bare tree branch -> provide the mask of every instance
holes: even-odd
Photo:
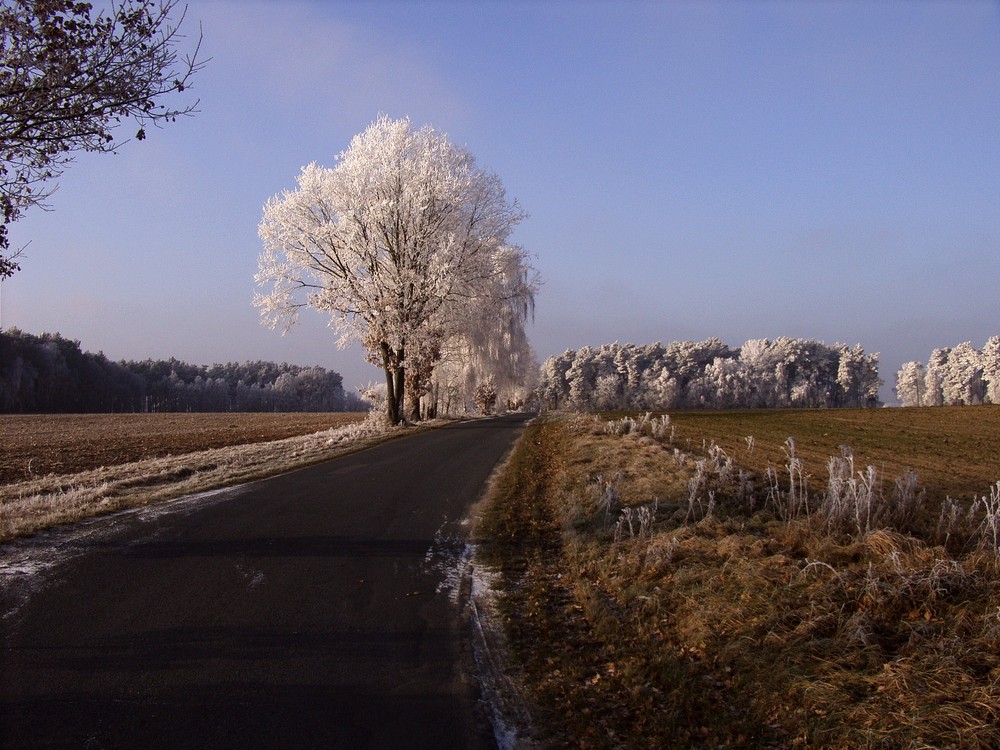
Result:
[[[118,136],[117,127],[128,119],[138,126],[134,139],[144,140],[147,126],[160,126],[197,111],[198,101],[173,107],[160,103],[163,98],[190,89],[192,77],[208,62],[200,60],[201,30],[191,52],[180,57],[177,46],[186,38],[179,30],[187,11],[181,8],[177,22],[170,21],[178,0],[122,0],[111,5],[110,13],[93,13],[90,3],[73,0],[6,0],[0,8],[0,232],[0,279],[17,271],[16,254],[3,256],[9,249],[7,226],[20,218],[28,207],[43,206],[56,187],[51,182],[60,176],[77,152],[112,152],[131,139]]]

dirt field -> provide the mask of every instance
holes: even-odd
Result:
[[[783,451],[787,437],[795,437],[797,454],[805,463],[812,490],[820,491],[827,481],[827,459],[841,454],[840,445],[853,449],[859,471],[869,464],[874,465],[889,485],[908,469],[916,472],[930,499],[943,500],[945,496],[965,500],[987,493],[1000,478],[1000,405],[967,407],[818,410],[769,410],[722,412],[684,412],[671,414],[678,443],[697,451],[705,443],[717,442],[738,465],[761,472],[769,464],[780,470],[788,460]],[[752,448],[746,443],[747,436],[753,436]]]
[[[355,413],[159,413],[151,414],[45,415],[0,415],[0,484],[24,480],[50,474],[65,474],[152,458],[182,454],[234,445],[264,442],[316,432],[362,420],[366,415]]]

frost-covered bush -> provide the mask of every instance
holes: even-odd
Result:
[[[626,435],[649,436],[659,440],[673,440],[674,430],[669,415],[665,414],[654,418],[649,411],[637,418],[628,416],[615,420],[610,420],[605,423],[604,433],[611,435],[622,436]]]
[[[847,446],[841,446],[841,455],[828,459],[828,480],[823,495],[811,496],[803,463],[796,454],[794,439],[788,438],[784,448],[786,459],[784,475],[772,467],[767,469],[768,487],[767,503],[779,517],[786,521],[809,517],[819,519],[830,534],[865,534],[878,529],[892,529],[905,532],[914,531],[926,492],[918,486],[918,477],[913,471],[896,478],[891,496],[884,495],[883,482],[876,467],[870,465],[861,470],[857,469],[852,451]]]
[[[963,548],[978,547],[990,550],[1000,556],[1000,480],[990,490],[989,496],[976,497],[968,506],[949,497],[943,504],[935,532],[935,542],[948,547],[958,546]]]
[[[767,469],[768,491],[766,502],[774,511],[778,517],[786,521],[790,521],[810,513],[808,478],[802,461],[796,454],[796,444],[794,438],[789,437],[782,448],[786,458],[785,471],[787,475],[787,490],[782,489],[783,479],[777,470],[769,465]]]
[[[658,417],[653,418],[650,422],[651,433],[652,437],[658,440],[668,440],[673,443],[674,432],[674,428],[671,424],[670,416],[665,414]]]
[[[656,505],[645,505],[637,507],[626,507],[621,509],[619,518],[614,530],[614,538],[616,542],[626,538],[630,538],[649,539],[652,535],[653,526],[656,520]]]
[[[605,426],[605,432],[610,435],[621,436],[627,435],[636,431],[637,421],[631,417],[627,416],[617,420],[609,420]]]

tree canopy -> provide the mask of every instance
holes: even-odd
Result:
[[[515,201],[509,200],[498,176],[477,167],[473,155],[430,126],[415,128],[408,119],[394,120],[383,116],[354,138],[332,169],[312,164],[302,168],[296,189],[274,197],[265,206],[259,230],[263,243],[256,280],[265,290],[254,298],[266,322],[290,326],[303,306],[327,312],[343,343],[358,341],[365,347],[369,361],[385,371],[387,390],[387,416],[391,422],[401,421],[406,392],[410,418],[418,418],[419,401],[444,350],[458,339],[486,342],[476,330],[490,320],[492,325],[522,325],[532,308],[537,281],[523,250],[506,242],[513,229],[525,216]],[[483,315],[489,310],[503,309],[507,315]]]
[[[123,120],[132,120],[139,126],[133,137],[144,140],[146,129],[194,112],[198,101],[169,107],[160,102],[168,94],[184,92],[203,63],[198,60],[200,36],[191,53],[179,58],[177,46],[182,39],[179,29],[185,13],[175,22],[170,21],[177,0],[123,0],[110,6],[110,13],[94,13],[91,3],[72,0],[5,0],[0,7],[0,218],[0,280],[18,271],[17,251],[11,252],[7,226],[21,217],[26,208],[43,205],[54,189],[52,181],[61,174],[77,152],[111,152],[123,143],[114,130]]]

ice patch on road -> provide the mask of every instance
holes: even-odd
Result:
[[[152,522],[168,515],[187,514],[205,507],[210,501],[223,499],[227,496],[239,491],[248,485],[238,485],[233,487],[226,487],[197,493],[185,496],[172,500],[161,501],[153,505],[130,509],[122,512],[120,516],[134,513],[141,522]]]
[[[263,571],[253,568],[246,568],[237,563],[236,568],[247,583],[247,589],[252,590],[264,582],[266,576]]]
[[[447,594],[451,603],[465,610],[472,632],[472,653],[475,664],[476,678],[482,694],[483,703],[492,726],[495,741],[500,750],[511,750],[531,746],[526,733],[530,732],[530,715],[520,689],[507,673],[506,666],[508,662],[506,639],[496,609],[497,573],[476,564],[476,545],[448,530],[456,525],[445,522],[438,530],[424,558],[424,569],[439,578],[436,588],[436,594]],[[463,519],[457,526],[468,527],[469,519]]]
[[[116,535],[124,533],[130,523],[137,520],[142,524],[151,524],[170,514],[187,514],[229,497],[241,488],[233,487],[199,493],[161,502],[155,505],[128,509],[104,516],[95,517],[39,533],[34,536],[10,540],[0,546],[0,621],[7,621],[19,611],[36,591],[40,590],[56,576],[58,568],[87,553],[97,546],[109,543]],[[151,533],[126,543],[131,545],[142,544],[157,533],[154,527]]]
[[[521,692],[507,673],[506,665],[509,661],[505,637],[496,610],[496,581],[499,576],[494,571],[474,565],[474,550],[469,564],[470,590],[468,605],[473,633],[473,654],[476,665],[478,678],[496,742],[499,750],[513,750],[529,746],[520,728],[530,727],[530,717]]]
[[[446,521],[436,532],[433,543],[424,556],[424,570],[440,578],[435,590],[436,594],[446,593],[452,603],[457,605],[460,600],[462,584],[466,578],[472,557],[472,547],[462,538],[449,533],[447,529],[450,524]]]

